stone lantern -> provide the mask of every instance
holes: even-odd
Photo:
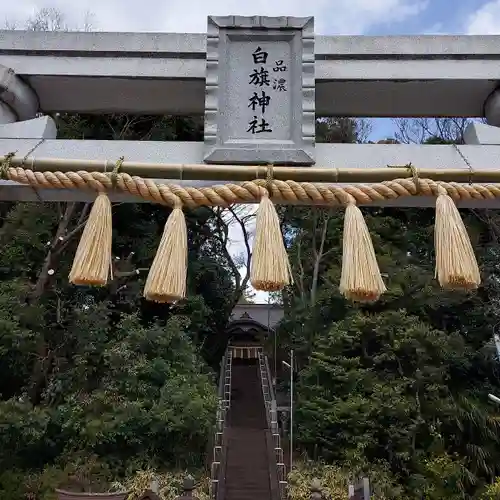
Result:
[[[311,482],[311,493],[310,500],[324,500],[324,497],[321,491],[321,486],[319,480],[316,479]]]
[[[161,499],[156,493],[151,490],[147,490],[139,499],[140,500],[161,500]]]
[[[182,494],[175,499],[178,500],[199,500],[198,497],[194,496],[193,493],[195,489],[195,483],[194,479],[190,476],[188,476],[184,481]]]

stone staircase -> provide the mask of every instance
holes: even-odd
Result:
[[[227,432],[227,441],[224,500],[275,500],[275,496],[272,486],[273,481],[271,464],[269,463],[270,447],[264,403],[259,375],[258,363],[256,359],[234,359],[232,369],[231,404]]]

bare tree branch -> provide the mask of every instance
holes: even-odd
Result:
[[[90,209],[90,203],[85,203],[85,204],[82,210],[76,226],[68,233],[59,242],[58,246],[54,250],[54,257],[59,255],[66,249],[68,245],[77,234],[82,231],[86,224],[87,220],[88,213]]]
[[[53,264],[54,252],[59,244],[63,239],[76,207],[76,203],[68,203],[63,216],[59,223],[56,233],[51,243],[33,291],[30,297],[31,301],[39,299],[44,291],[50,276],[49,271]]]
[[[26,24],[26,29],[30,31],[68,31],[69,29],[64,16],[61,11],[52,7],[46,7],[39,10],[35,15],[35,16],[29,19]]]
[[[304,302],[305,300],[305,291],[304,278],[305,274],[302,262],[302,238],[298,235],[295,240],[297,251],[296,257],[297,265],[299,272],[296,276],[296,279],[294,280],[298,285],[301,301]]]
[[[231,214],[238,224],[243,235],[243,241],[245,249],[245,273],[241,283],[241,286],[244,291],[247,288],[250,277],[250,268],[252,253],[250,246],[249,238],[249,234],[247,230],[247,224],[251,218],[248,216],[240,217],[237,213],[233,206],[227,208]]]
[[[437,138],[447,142],[463,143],[463,138],[465,130],[471,120],[467,118],[417,118],[413,119],[401,118],[393,119],[393,121],[397,128],[395,135],[396,140],[401,143],[412,144],[414,143],[419,144],[423,143],[430,139]]]
[[[66,20],[66,16],[58,9],[54,7],[46,7],[39,10],[24,23],[24,29],[31,31],[82,31],[89,32],[93,30],[95,18],[94,14],[89,11],[85,13],[82,25],[81,27],[76,26],[70,27]],[[17,30],[20,24],[17,20],[6,20],[4,24],[6,30]]]
[[[310,302],[312,306],[316,302],[317,291],[319,276],[319,271],[321,262],[325,255],[324,252],[324,248],[331,212],[329,211],[324,213],[323,220],[323,226],[321,230],[321,237],[319,247],[318,249],[314,248],[315,260],[313,271],[313,276],[310,293]]]

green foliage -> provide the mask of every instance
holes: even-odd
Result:
[[[175,500],[182,490],[183,482],[187,475],[187,471],[164,472],[160,472],[149,469],[150,470],[140,470],[132,476],[121,483],[115,483],[114,487],[118,490],[131,492],[127,500],[138,500],[145,490],[149,488],[152,481],[155,480],[158,485],[158,496],[163,500]],[[209,500],[209,488],[210,482],[208,477],[200,474],[195,474],[196,486],[196,496],[201,500]]]
[[[112,490],[113,474],[108,464],[91,455],[79,454],[72,456],[66,456],[55,464],[47,465],[38,470],[29,472],[18,469],[4,470],[0,475],[0,490],[3,498],[10,500],[23,500],[27,499],[46,500],[57,500],[55,490],[59,488],[79,492],[106,492]]]
[[[209,481],[208,477],[198,470],[187,470],[165,471],[150,469],[136,469],[130,468],[121,476],[116,476],[107,463],[100,461],[94,456],[87,456],[81,455],[72,458],[67,462],[56,465],[47,466],[40,471],[27,475],[23,471],[10,470],[0,473],[0,489],[3,498],[11,500],[24,500],[28,499],[47,500],[57,500],[55,490],[59,488],[69,491],[98,493],[126,491],[130,493],[126,500],[138,500],[145,491],[150,488],[152,481],[155,480],[158,486],[158,494],[162,500],[175,500],[182,490],[183,481],[189,473],[196,478],[196,495],[201,500],[208,500]]]
[[[169,213],[164,207],[146,204],[117,204],[113,206],[113,280],[103,288],[74,287],[68,284],[67,276],[89,208],[84,203],[10,203],[0,205],[0,238],[3,260],[0,270],[0,471],[0,497],[6,500],[25,499],[27,494],[42,500],[53,499],[53,489],[84,473],[105,492],[113,481],[129,481],[135,471],[152,467],[159,470],[198,467],[203,464],[216,409],[216,378],[214,372],[225,343],[223,333],[233,305],[240,297],[231,275],[232,269],[218,239],[207,238],[207,229],[222,223],[219,217],[207,208],[187,213],[189,265],[188,299],[177,305],[154,304],[143,300],[142,295],[145,280]],[[203,120],[166,117],[89,116],[60,115],[57,121],[61,138],[152,140],[200,140]],[[96,470],[86,471],[90,462]]]
[[[432,329],[417,318],[402,311],[392,311],[374,315],[358,312],[333,325],[327,337],[319,339],[308,365],[302,372],[299,390],[300,398],[297,413],[300,437],[303,444],[311,449],[318,443],[318,453],[323,457],[349,463],[370,463],[375,460],[383,460],[407,484],[410,491],[433,491],[427,498],[452,498],[452,494],[460,495],[465,489],[475,486],[481,477],[488,478],[497,474],[499,431],[498,422],[493,409],[486,404],[489,386],[478,387],[469,392],[461,381],[456,379],[457,369],[467,356],[467,348],[462,336]]]
[[[288,493],[293,500],[310,500],[311,483],[316,479],[320,482],[322,493],[330,496],[332,500],[348,500],[348,477],[345,471],[334,465],[330,465],[308,462],[296,464],[295,470],[288,475]]]
[[[0,463],[16,465],[20,467],[35,467],[49,462],[63,452],[84,450],[110,460],[127,461],[141,456],[145,459],[171,464],[196,462],[203,451],[212,423],[216,401],[213,381],[183,330],[187,320],[173,316],[165,326],[155,325],[143,327],[136,316],[126,317],[112,328],[99,320],[107,317],[96,309],[78,313],[73,326],[81,335],[72,339],[75,345],[71,360],[59,358],[59,369],[50,376],[43,397],[43,404],[35,407],[26,402],[19,402],[13,398],[0,403],[0,449],[5,450],[0,456]]]
[[[309,500],[312,481],[319,482],[321,493],[330,500],[348,500],[348,487],[352,480],[353,476],[359,475],[359,477],[367,474],[361,468],[343,467],[334,463],[316,462],[309,460],[303,460],[295,464],[294,471],[288,475],[288,491],[292,500]],[[408,500],[403,494],[400,487],[396,484],[385,466],[379,462],[370,465],[371,487],[373,497],[377,500],[387,500],[391,499]]]
[[[487,486],[487,487],[484,492],[479,499],[484,500],[496,500],[500,499],[500,478],[496,478],[495,482]]]
[[[280,355],[285,359],[288,349],[295,349],[298,370],[296,384],[298,446],[310,456],[355,474],[360,471],[371,477],[374,485],[386,482],[393,486],[385,491],[386,498],[473,499],[492,491],[498,474],[500,433],[498,408],[488,402],[488,393],[500,393],[499,368],[492,339],[500,324],[499,251],[500,221],[495,211],[461,210],[481,266],[483,286],[474,293],[442,291],[434,282],[434,209],[362,208],[388,291],[377,303],[356,305],[345,301],[337,291],[341,270],[343,213],[334,209],[294,207],[282,207],[280,212],[295,281],[284,293],[285,319],[279,327]],[[340,126],[328,136],[339,142],[352,142],[354,127]],[[451,133],[428,139],[431,144],[452,142],[455,128],[439,124]],[[388,481],[381,479],[379,467],[386,471]]]

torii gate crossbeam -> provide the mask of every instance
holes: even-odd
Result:
[[[99,113],[126,112],[148,114],[203,114],[205,109],[206,34],[154,33],[89,33],[0,31],[0,65],[10,68],[34,89],[40,100],[41,109],[45,112],[84,112]],[[474,117],[483,116],[485,102],[500,80],[499,55],[499,36],[449,36],[419,35],[415,36],[315,36],[316,112],[318,116],[359,116],[363,117],[426,116],[467,116]]]
[[[460,169],[468,172],[468,167],[454,147],[446,145],[440,145],[354,144],[316,144],[317,168],[335,165],[353,169],[366,167],[373,168],[382,168],[388,165],[404,165],[410,162],[432,169]],[[53,139],[42,142],[36,149],[33,156],[41,158],[72,158],[84,160],[108,159],[111,163],[122,155],[129,161],[139,161],[157,163],[163,162],[167,158],[171,164],[198,164],[202,162],[204,144],[200,142],[106,141],[82,140],[62,140]],[[31,187],[8,181],[0,181],[0,199],[14,201],[92,201],[95,197],[94,192],[79,190],[39,189],[34,191]],[[460,150],[469,160],[472,165],[485,166],[484,169],[496,170],[500,160],[500,145],[460,146]],[[23,157],[40,142],[39,140],[13,139],[0,139],[0,151],[17,151],[17,156]],[[420,196],[401,198],[374,203],[378,206],[435,206],[435,198]],[[458,205],[462,207],[500,208],[500,199],[494,199],[478,201],[473,199],[460,201]],[[209,186],[221,182],[172,179],[157,179],[158,182],[167,182],[198,187]],[[110,193],[110,197],[113,201],[128,202],[143,202],[141,198],[134,197],[120,193]],[[25,166],[31,165],[28,159]]]

